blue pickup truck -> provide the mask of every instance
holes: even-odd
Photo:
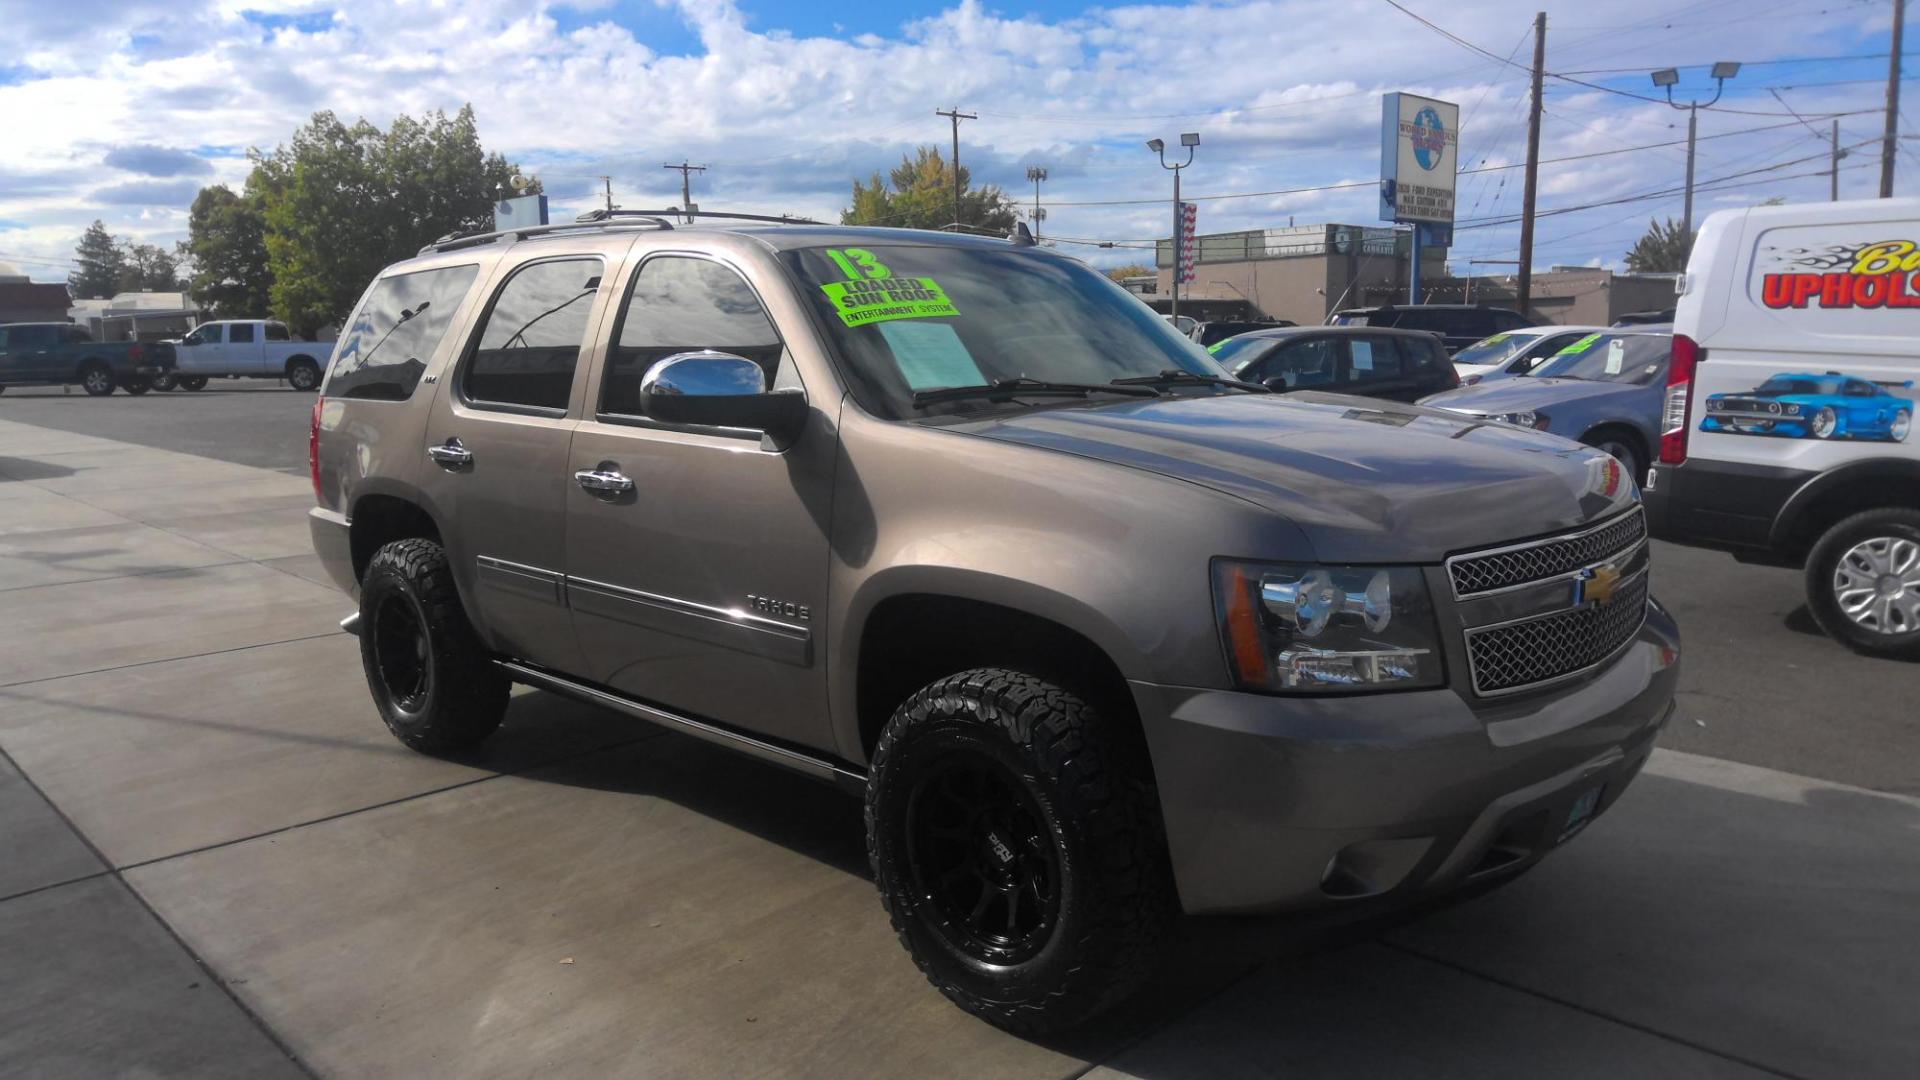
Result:
[[[137,396],[153,388],[154,379],[171,375],[175,360],[174,346],[167,343],[119,342],[95,342],[84,328],[65,323],[0,323],[0,392],[9,386],[80,385],[89,395],[106,396],[120,389]]]

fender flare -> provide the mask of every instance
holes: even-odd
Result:
[[[1783,503],[1776,513],[1769,531],[1769,547],[1783,550],[1790,545],[1801,519],[1820,498],[1837,486],[1863,481],[1896,479],[1920,482],[1920,460],[1890,457],[1873,457],[1850,462],[1817,474],[1800,485]]]

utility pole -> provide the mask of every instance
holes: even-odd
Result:
[[[1028,179],[1033,182],[1035,187],[1034,208],[1032,217],[1034,224],[1033,232],[1037,241],[1041,231],[1041,223],[1044,219],[1044,211],[1040,205],[1040,190],[1041,182],[1046,180],[1048,176],[1047,170],[1043,167],[1029,167],[1026,174]]]
[[[663,169],[680,171],[682,178],[682,184],[683,194],[682,209],[690,214],[693,208],[690,192],[690,173],[694,171],[705,171],[707,167],[703,165],[697,166],[689,165],[684,158],[682,164],[663,164]]]
[[[978,115],[959,112],[957,105],[952,110],[936,110],[936,115],[949,118],[952,122],[952,165],[954,181],[953,186],[953,231],[961,231],[961,176],[960,172],[958,126],[961,120],[976,120]]]
[[[1531,75],[1531,91],[1520,239],[1518,278],[1516,288],[1519,308],[1523,315],[1530,312],[1531,269],[1533,258],[1533,250],[1545,55],[1546,17],[1545,12],[1538,12],[1534,21],[1535,37],[1534,57]]]
[[[1847,155],[1840,145],[1839,120],[1834,118],[1831,122],[1830,181],[1830,201],[1839,201],[1839,179],[1840,161]]]
[[[1894,0],[1894,10],[1891,34],[1891,51],[1886,97],[1887,101],[1883,142],[1879,198],[1893,197],[1894,175],[1898,145],[1898,120],[1905,0]]]

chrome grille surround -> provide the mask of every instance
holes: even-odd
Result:
[[[1647,529],[1643,510],[1638,504],[1625,514],[1582,531],[1500,548],[1454,556],[1446,561],[1446,568],[1456,599],[1467,599],[1576,572],[1631,550],[1646,539]]]
[[[1644,570],[1616,585],[1612,602],[1604,606],[1585,604],[1555,613],[1466,631],[1465,640],[1474,691],[1484,697],[1522,691],[1583,673],[1605,662],[1633,638],[1644,621],[1649,589],[1648,574]]]

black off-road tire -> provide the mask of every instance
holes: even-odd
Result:
[[[143,395],[154,388],[150,380],[138,377],[125,379],[121,384],[121,388],[130,395],[137,396]]]
[[[1119,730],[1077,695],[1035,676],[994,667],[956,673],[919,691],[891,716],[875,749],[866,794],[866,825],[871,866],[893,929],[931,983],[960,1007],[1004,1029],[1025,1035],[1074,1027],[1125,998],[1152,972],[1176,906],[1163,829],[1143,742],[1136,733]],[[996,963],[962,940],[965,901],[944,901],[926,879],[939,862],[928,854],[944,843],[965,851],[966,841],[925,839],[920,808],[944,780],[977,767],[1003,781],[1001,806],[1024,805],[1035,827],[1026,846],[1008,836],[1022,863],[1047,845],[1054,860],[1050,893],[1052,918]],[[996,849],[1004,869],[1012,865],[995,832],[987,831],[978,861],[991,866]]]
[[[1880,633],[1854,620],[1843,610],[1835,588],[1835,576],[1846,553],[1865,542],[1885,538],[1920,544],[1920,510],[1886,507],[1857,513],[1840,521],[1825,532],[1809,553],[1806,564],[1807,605],[1819,626],[1830,636],[1863,654],[1913,660],[1920,659],[1920,627],[1896,633]],[[1911,581],[1916,579],[1912,569],[1896,576]],[[1913,595],[1914,587],[1908,585],[1902,600]],[[1908,608],[1910,600],[1900,605]]]
[[[510,682],[496,667],[464,613],[443,547],[430,540],[416,538],[390,542],[373,555],[361,584],[360,649],[369,688],[386,726],[404,745],[428,754],[451,753],[478,745],[499,727],[507,705]]]
[[[305,357],[296,357],[288,362],[285,372],[289,385],[297,390],[312,391],[319,389],[321,381],[321,373],[319,365],[313,360]]]
[[[88,361],[81,366],[78,373],[80,382],[85,392],[91,396],[110,396],[115,389],[116,381],[109,367],[100,361]]]
[[[200,391],[206,387],[209,379],[205,376],[179,376],[176,383],[183,389],[189,391]]]

